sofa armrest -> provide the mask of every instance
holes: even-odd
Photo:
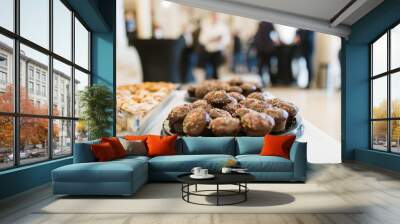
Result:
[[[295,141],[291,148],[290,155],[290,159],[293,163],[294,169],[294,180],[297,181],[304,181],[306,180],[307,166],[307,142],[303,142]]]
[[[74,148],[73,159],[73,163],[80,163],[95,162],[96,160],[91,150],[91,145],[94,144],[100,143],[100,141],[98,140],[93,140],[95,141],[91,141],[79,143],[75,143]]]

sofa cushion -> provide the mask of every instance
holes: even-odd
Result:
[[[292,172],[293,170],[293,163],[289,160],[281,157],[273,156],[248,155],[239,155],[235,157],[238,161],[241,168],[247,168],[249,172]]]
[[[262,137],[237,137],[236,140],[237,144],[236,155],[255,154],[259,154],[263,146],[264,142],[264,138]]]
[[[213,137],[182,137],[179,142],[178,150],[178,154],[190,155],[209,154],[216,154],[235,155],[235,142],[233,137],[217,137],[219,138]]]
[[[171,155],[175,155],[176,153],[176,143],[177,137],[176,135],[170,136],[161,136],[151,135],[149,136],[148,136],[146,141],[148,149],[148,156],[153,157],[158,156]]]
[[[53,170],[53,181],[62,182],[128,182],[132,181],[133,173],[143,172],[147,172],[147,164],[144,160],[136,159],[122,159],[106,162],[102,162],[80,163],[72,164],[57,168],[58,169]],[[147,173],[143,173],[143,174],[147,176]]]
[[[167,156],[163,156],[155,157],[149,160],[149,170],[153,172],[156,171],[171,172],[169,171],[180,172],[191,172],[192,167],[202,167],[214,172],[218,171],[226,164],[228,160],[235,159],[232,155],[217,155],[213,154],[211,155],[183,155]]]
[[[103,142],[107,142],[110,143],[114,151],[117,158],[122,158],[126,156],[126,152],[118,137],[105,137],[101,138],[102,143]]]
[[[74,149],[73,162],[75,163],[79,163],[94,162],[97,160],[96,159],[92,151],[91,150],[91,145],[94,144],[98,144],[102,141],[98,140],[95,140],[91,141],[84,142],[78,143],[76,143]]]
[[[110,161],[119,158],[116,154],[116,153],[111,144],[107,142],[103,142],[98,144],[93,144],[91,145],[91,149],[96,159],[96,161],[104,162],[105,161]]]
[[[296,137],[295,135],[279,135],[281,136],[273,135],[266,135],[264,138],[264,144],[262,149],[260,153],[261,156],[277,156],[282,157],[288,159],[290,159],[290,155],[289,157],[291,147]]]

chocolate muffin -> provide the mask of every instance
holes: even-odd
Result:
[[[188,112],[192,109],[192,106],[189,104],[185,104],[173,108],[168,115],[169,125],[170,128],[172,132],[177,133],[183,133],[183,121]]]
[[[227,111],[221,109],[215,108],[214,108],[209,111],[210,118],[211,117],[213,119],[220,117],[232,117],[230,113]]]
[[[229,92],[228,95],[236,99],[236,101],[240,102],[241,101],[247,98],[240,93],[236,92]]]
[[[197,86],[195,92],[195,97],[201,99],[209,92],[212,91],[211,86],[209,85],[203,84],[201,84]]]
[[[256,111],[243,107],[242,108],[238,108],[237,111],[236,109],[233,115],[235,117],[241,118],[242,117],[246,114],[252,112],[256,112]]]
[[[212,91],[216,91],[221,90],[228,91],[228,90],[230,87],[230,85],[226,83],[218,81],[214,82],[212,85],[211,83],[211,87]]]
[[[174,123],[178,121],[183,121],[183,120],[189,111],[192,110],[192,105],[188,104],[184,104],[184,105],[177,106],[172,109],[168,115],[168,119],[170,123]]]
[[[183,132],[188,135],[191,136],[199,136],[206,132],[208,126],[210,121],[211,120],[209,115],[206,111],[206,110],[199,108],[191,110],[184,119],[183,124]]]
[[[230,97],[224,90],[220,90],[218,91],[214,91],[207,93],[204,97],[205,100],[214,107],[221,108],[225,105],[232,102],[232,97]]]
[[[242,88],[243,92],[243,93],[245,96],[249,95],[249,94],[257,91],[257,86],[255,84],[251,83],[243,83],[240,87]]]
[[[286,123],[289,115],[286,111],[280,108],[274,107],[264,110],[263,113],[264,113],[270,116],[274,119],[275,123],[275,125],[272,131],[275,132],[281,132],[285,131],[286,127]]]
[[[230,86],[227,90],[227,92],[232,92],[241,93],[244,91],[238,86]]]
[[[272,131],[273,128],[275,124],[274,119],[268,115],[256,112],[249,112],[251,113],[247,113],[241,117],[241,122],[242,128],[247,135],[250,136],[264,136]]]
[[[191,104],[192,108],[201,108],[206,110],[207,111],[208,111],[212,109],[212,106],[209,104],[208,103],[206,100],[200,99],[202,100],[197,100],[193,103]]]
[[[265,95],[261,92],[254,92],[252,93],[247,96],[247,98],[251,98],[256,99],[261,101],[265,101],[266,99]]]
[[[258,112],[262,112],[266,109],[271,107],[271,105],[263,101],[257,99],[251,98],[246,98],[246,99],[241,101],[240,104],[241,104],[247,108],[254,110]]]
[[[195,97],[195,95],[196,87],[193,85],[192,85],[188,87],[187,92],[190,97]]]
[[[230,79],[228,82],[229,85],[234,86],[239,86],[243,84],[243,81],[239,78],[232,78],[234,79]]]
[[[288,101],[283,100],[278,98],[272,98],[274,99],[269,99],[268,98],[267,103],[269,103],[276,107],[283,109],[287,111],[289,115],[289,119],[292,118],[293,118],[297,115],[298,111],[299,110],[297,106],[292,103]]]
[[[236,103],[231,103],[224,105],[224,107],[222,109],[229,112],[232,115],[234,115],[236,110],[240,108],[242,108],[244,107],[240,104]]]
[[[229,117],[220,117],[215,119],[210,122],[210,126],[212,133],[216,136],[235,136],[239,134],[241,129],[240,119]]]

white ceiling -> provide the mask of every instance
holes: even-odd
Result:
[[[343,37],[347,37],[351,31],[350,26],[357,21],[374,8],[380,4],[384,0],[168,0],[170,1],[189,6],[245,17],[251,18],[262,21],[266,21],[315,31],[325,33],[331,34]]]
[[[329,20],[347,4],[352,0],[253,0],[249,1],[243,0],[224,0],[226,1],[239,3],[246,4],[258,7],[273,9],[303,16],[306,16],[320,19]]]

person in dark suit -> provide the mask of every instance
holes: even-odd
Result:
[[[298,49],[298,56],[300,57],[304,57],[306,61],[306,64],[308,72],[308,83],[306,88],[310,88],[312,83],[313,77],[313,63],[312,58],[314,51],[314,37],[315,35],[313,31],[299,29],[296,34],[296,39],[295,41],[297,45]]]
[[[264,22],[259,22],[259,26],[254,38],[254,42],[253,46],[254,46],[257,52],[258,68],[258,72],[263,83],[265,85],[263,78],[264,69],[267,65],[267,68],[269,72],[269,74],[271,74],[270,65],[271,58],[274,54],[274,42],[271,38],[271,32],[275,31],[274,30],[274,27],[272,23],[262,21]]]

